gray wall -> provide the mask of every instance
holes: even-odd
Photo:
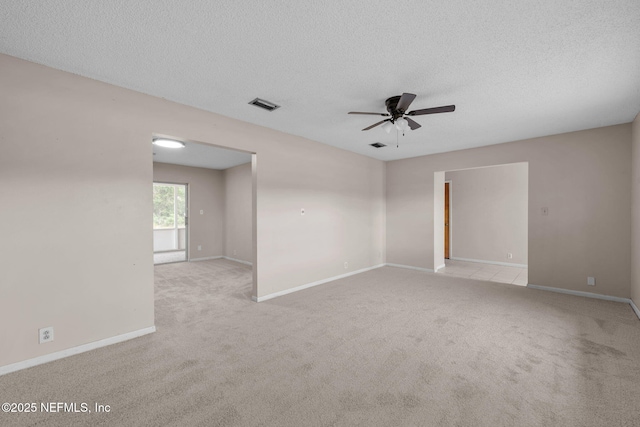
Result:
[[[445,179],[451,181],[450,188],[450,225],[451,238],[450,257],[492,262],[511,263],[526,265],[528,261],[528,246],[527,241],[528,219],[528,166],[525,162],[507,165],[446,172]],[[507,259],[507,253],[512,253],[513,259]]]

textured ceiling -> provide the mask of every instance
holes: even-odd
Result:
[[[488,2],[452,1],[395,1],[366,0],[305,2],[276,0],[159,1],[3,0],[0,4],[0,52],[325,143],[384,160],[390,160],[628,122],[640,111],[640,0],[496,0]],[[361,129],[379,120],[374,116],[348,116],[347,111],[384,111],[384,99],[405,92],[418,94],[410,109],[456,104],[456,112],[415,118],[423,127],[399,137],[400,148],[395,147],[396,136],[377,128],[362,133]],[[246,104],[257,96],[283,106],[272,113]],[[382,142],[389,146],[377,150],[367,144]]]

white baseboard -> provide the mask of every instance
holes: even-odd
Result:
[[[220,258],[228,259],[227,260],[236,262],[251,266],[254,265],[250,262],[233,258],[225,256],[224,256]]]
[[[640,309],[636,305],[632,299],[612,296],[580,291],[569,290],[560,288],[541,286],[540,285],[528,284],[527,287],[534,289],[549,291],[566,294],[585,297],[598,299],[617,302],[628,303],[640,321]]]
[[[559,293],[572,295],[585,297],[617,302],[627,303],[631,304],[632,302],[629,298],[625,298],[612,296],[593,293],[580,291],[571,290],[560,288],[543,286],[531,284],[528,284],[527,287],[529,288],[548,291]]]
[[[472,259],[463,258],[457,257],[450,257],[451,260],[465,261],[468,262],[480,263],[498,265],[505,266],[523,268],[528,268],[528,265],[526,264],[509,263],[505,262],[491,261]]]
[[[439,272],[437,271],[439,270],[446,267],[446,264],[443,264],[435,268],[435,272]]]
[[[319,285],[358,274],[375,269],[385,266],[382,264],[375,266],[362,269],[329,278],[306,284],[285,290],[277,292],[260,297],[252,296],[252,300],[256,302],[262,302],[274,298],[295,292]]]
[[[220,259],[225,259],[236,262],[252,266],[253,264],[250,262],[245,261],[225,256],[210,256],[212,257],[194,258],[193,258],[188,261],[193,262]]]
[[[155,332],[156,330],[155,325],[147,328],[142,329],[116,336],[85,344],[56,352],[34,358],[0,367],[0,376],[13,372],[28,368],[53,361],[89,351],[125,341]]]
[[[640,321],[640,310],[636,305],[633,300],[630,300],[630,304],[635,313],[639,319]]]
[[[433,273],[435,271],[432,269],[424,268],[398,264],[390,263],[386,263],[385,266],[386,266],[409,269]]]
[[[194,262],[210,260],[219,259],[223,258],[223,256],[210,256],[212,257],[194,258],[189,259],[190,262]]]

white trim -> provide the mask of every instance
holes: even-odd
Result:
[[[184,249],[174,249],[159,251],[153,251],[154,255],[157,254],[161,254],[173,252],[186,252],[186,249],[182,248]]]
[[[493,261],[479,260],[475,259],[471,259],[456,257],[450,257],[451,260],[465,261],[468,262],[480,263],[498,265],[505,266],[523,268],[528,268],[528,264],[520,264],[503,262]]]
[[[439,272],[437,271],[439,270],[446,267],[446,264],[443,264],[435,268],[435,272]]]
[[[222,256],[210,256],[212,257],[194,258],[193,258],[188,261],[193,262],[209,260],[225,258]]]
[[[572,295],[605,300],[617,302],[627,303],[631,304],[632,301],[628,298],[624,298],[581,291],[570,290],[561,288],[543,286],[531,284],[527,284],[528,289],[529,288],[559,293]]]
[[[640,310],[636,305],[632,299],[630,299],[630,304],[633,310],[639,319],[640,319]]]
[[[223,258],[227,260],[244,264],[251,266],[254,265],[250,262],[233,258],[225,256],[220,257]]]
[[[225,256],[213,256],[211,257],[207,257],[190,259],[189,261],[192,262],[204,261],[209,260],[219,259],[223,259],[244,264],[251,266],[254,265],[250,262],[241,260]]]
[[[295,292],[319,285],[329,282],[344,278],[358,274],[375,269],[385,266],[381,264],[371,267],[365,268],[351,272],[321,280],[281,291],[270,294],[260,297],[252,296],[252,300],[255,302],[260,302]]]
[[[85,344],[56,352],[34,358],[0,367],[0,376],[13,372],[39,365],[85,352],[107,346],[125,341],[155,332],[156,330],[155,326],[146,328]]]
[[[383,265],[387,266],[401,268],[416,270],[425,272],[429,272],[434,273],[434,270],[432,269],[417,267],[407,265],[395,264],[391,263],[387,263]]]

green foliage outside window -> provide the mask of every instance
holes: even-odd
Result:
[[[177,216],[178,228],[184,228],[185,226],[186,205],[185,186],[174,187],[176,192]]]
[[[178,186],[162,184],[153,184],[153,204],[154,208],[153,215],[153,225],[154,229],[169,228],[174,228],[176,217],[177,215],[177,224],[178,228],[185,227],[186,203],[185,186]],[[177,210],[174,207],[177,202]]]

